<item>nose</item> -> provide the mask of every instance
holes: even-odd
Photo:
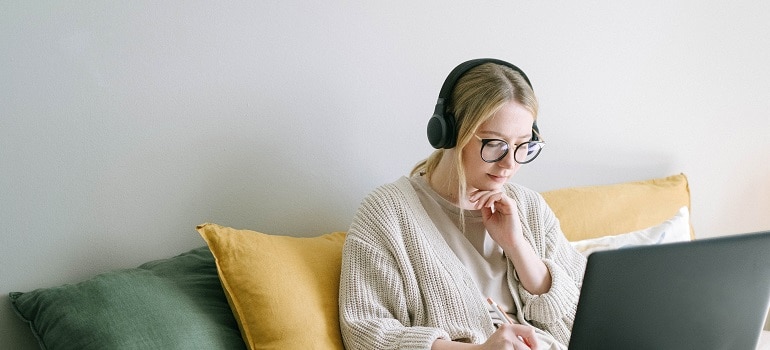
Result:
[[[500,167],[506,169],[513,169],[520,165],[519,163],[515,162],[514,157],[514,152],[508,152],[502,159],[495,163]]]

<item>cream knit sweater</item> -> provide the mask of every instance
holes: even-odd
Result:
[[[378,187],[364,199],[350,227],[343,249],[339,300],[341,332],[347,349],[429,349],[437,338],[482,344],[495,330],[484,299],[470,275],[452,251],[428,216],[408,178],[403,177],[395,182]],[[552,277],[551,290],[541,295],[530,295],[515,279],[512,263],[508,268],[508,284],[517,303],[517,314],[519,323],[530,324],[549,333],[562,344],[568,344],[585,266],[585,258],[571,247],[561,231],[556,217],[538,193],[515,184],[507,184],[506,189],[509,196],[517,202],[525,236],[549,269]]]

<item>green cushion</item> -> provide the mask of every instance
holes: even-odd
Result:
[[[53,350],[64,349],[246,349],[236,322],[222,289],[212,254],[207,247],[201,247],[175,257],[146,263],[136,268],[111,271],[76,284],[70,284],[23,293],[10,293],[11,302],[22,319],[28,323],[43,349]]]

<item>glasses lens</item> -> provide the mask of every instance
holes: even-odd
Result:
[[[538,142],[530,141],[532,142],[523,143],[517,146],[514,153],[514,160],[521,164],[525,164],[530,162],[536,158],[539,154],[544,146],[544,142]]]
[[[500,140],[496,140],[486,140],[482,147],[481,151],[481,155],[482,159],[486,162],[494,162],[498,161],[504,157],[507,154],[509,147],[506,141]]]

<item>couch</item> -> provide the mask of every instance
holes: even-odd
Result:
[[[9,294],[13,307],[21,319],[29,324],[42,349],[341,349],[337,302],[341,253],[345,232],[333,232],[306,239],[279,234],[268,234],[207,223],[196,227],[206,245],[170,258],[148,262],[138,267],[107,272],[78,283]],[[680,174],[663,178],[617,184],[560,189],[541,193],[557,215],[567,238],[585,254],[598,250],[638,244],[656,244],[691,239],[695,235],[689,220],[690,193],[686,175]],[[759,349],[770,349],[770,332],[763,331]]]

